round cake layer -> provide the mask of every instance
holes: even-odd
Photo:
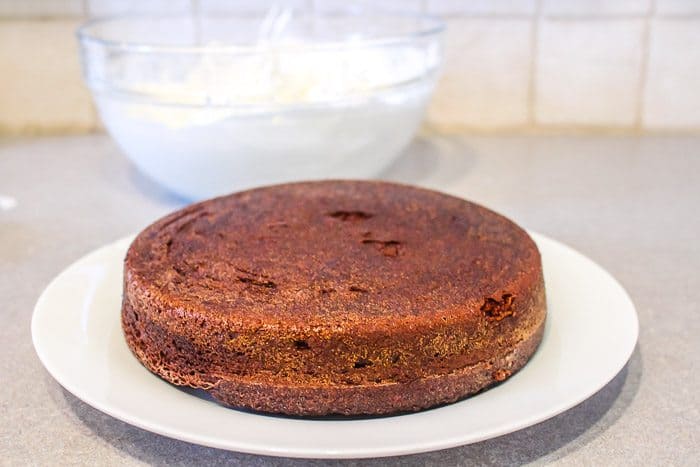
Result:
[[[145,366],[174,384],[203,388],[228,405],[296,415],[374,414],[421,409],[461,398],[502,380],[525,364],[541,339],[545,315],[544,290],[539,252],[527,233],[502,216],[461,199],[418,188],[379,182],[328,181],[281,185],[243,192],[196,204],[164,218],[144,230],[131,245],[126,258],[122,321],[128,344]]]

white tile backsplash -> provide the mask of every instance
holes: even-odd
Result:
[[[605,16],[628,15],[645,15],[650,11],[652,0],[542,0],[542,13],[545,15],[568,16]]]
[[[426,9],[428,13],[439,15],[530,15],[535,14],[536,6],[536,0],[426,0]]]
[[[530,42],[532,23],[526,20],[510,19],[460,19],[448,20],[444,71],[429,112],[429,123],[438,128],[474,128],[481,129],[515,127],[526,125],[528,114],[528,93],[532,47]]]
[[[66,19],[47,21],[6,21],[0,24],[0,68],[2,75],[0,90],[0,130],[5,132],[26,133],[66,131],[89,131],[95,128],[95,119],[90,96],[82,83],[76,42],[73,33],[79,21]]]
[[[426,12],[444,17],[450,26],[446,36],[446,60],[443,74],[429,110],[429,125],[441,130],[523,130],[584,128],[662,131],[700,131],[700,0],[191,0],[0,0],[0,67],[3,71],[0,93],[0,132],[31,132],[64,128],[68,131],[85,131],[95,126],[89,95],[82,83],[75,50],[74,30],[80,18],[139,13],[186,13],[197,10],[211,14],[239,11],[264,11],[274,4],[306,10],[314,6],[321,11],[371,11]]]
[[[692,20],[658,19],[652,23],[648,72],[644,95],[643,123],[650,128],[666,129],[673,128],[682,129],[700,127],[700,19]]]
[[[585,126],[631,126],[635,123],[642,59],[643,20],[631,19],[630,20],[574,21],[543,20],[540,26],[536,78],[535,112],[536,122],[544,125]]]
[[[665,15],[679,15],[696,14],[700,13],[700,0],[656,0],[656,12]]]
[[[9,18],[38,18],[61,17],[78,17],[84,15],[83,0],[0,0],[0,17]]]

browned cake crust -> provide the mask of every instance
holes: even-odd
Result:
[[[161,219],[139,234],[129,249],[125,262],[122,322],[128,346],[147,368],[174,384],[203,388],[226,405],[291,415],[382,414],[419,410],[460,399],[505,379],[525,364],[541,340],[545,317],[545,299],[540,255],[529,235],[511,221],[478,205],[433,191],[382,182],[332,181],[280,185],[243,192],[195,204]]]

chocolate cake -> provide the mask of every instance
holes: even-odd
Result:
[[[242,192],[192,205],[155,222],[136,237],[125,258],[122,323],[127,343],[138,359],[151,371],[173,384],[204,389],[224,405],[290,415],[368,415],[414,411],[456,401],[506,379],[525,364],[541,340],[545,318],[545,296],[539,250],[526,232],[507,219],[483,207],[438,192],[385,182],[327,181],[273,186]]]

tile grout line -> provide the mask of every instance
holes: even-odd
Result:
[[[656,0],[652,0],[650,9],[645,17],[642,38],[642,53],[640,67],[640,74],[638,82],[636,101],[634,129],[638,132],[643,131],[643,113],[645,106],[645,93],[647,81],[650,56],[650,49],[651,23],[656,11]]]
[[[541,15],[542,0],[536,0],[534,15],[532,18],[532,27],[530,35],[530,43],[531,53],[528,76],[528,90],[527,103],[528,107],[527,118],[527,125],[531,127],[537,127],[536,120],[535,111],[537,91],[536,80],[538,62],[539,44],[539,27]]]
[[[87,133],[96,133],[102,131],[103,127],[94,99],[91,94],[89,103],[90,109],[90,114],[92,122],[90,127]],[[90,0],[81,0],[82,8],[83,21],[89,21],[91,17],[90,10]],[[83,82],[83,84],[87,89],[87,85],[83,79],[82,71],[80,77]],[[81,68],[83,66],[81,62]]]

